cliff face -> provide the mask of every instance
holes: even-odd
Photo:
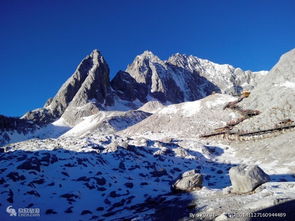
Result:
[[[81,117],[89,115],[92,113],[96,112],[106,106],[110,106],[114,103],[109,77],[109,67],[99,51],[94,50],[90,55],[83,59],[72,76],[64,83],[55,96],[47,101],[44,107],[28,113],[23,116],[23,119],[28,119],[40,124],[47,124],[59,118],[63,115],[69,120],[69,123],[74,123],[72,119],[77,118],[77,114]],[[78,114],[73,110],[88,104],[88,110],[84,110]],[[69,116],[70,113],[73,116]]]
[[[260,77],[261,73],[254,73],[250,71],[244,71],[239,68],[235,68],[230,65],[222,65],[192,56],[177,54],[170,57],[167,61],[163,61],[151,52],[146,51],[134,59],[133,63],[128,66],[125,72],[119,72],[111,82],[112,87],[117,91],[117,95],[123,99],[128,99],[132,101],[137,99],[144,103],[152,99],[157,100],[163,103],[167,102],[172,103],[178,103],[186,101],[192,101],[197,100],[209,95],[214,92],[218,92],[230,94],[237,94],[245,89],[252,89],[256,84],[256,79]]]

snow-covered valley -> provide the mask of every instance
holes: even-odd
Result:
[[[1,209],[11,205],[15,208],[40,208],[41,213],[39,220],[67,219],[72,220],[165,220],[164,217],[174,216],[178,219],[189,219],[190,214],[209,214],[214,215],[251,212],[289,200],[295,199],[295,177],[289,169],[288,165],[279,162],[271,164],[259,162],[253,153],[245,158],[241,157],[237,158],[234,146],[223,145],[215,143],[204,144],[196,139],[187,139],[179,140],[170,138],[155,140],[139,137],[98,136],[94,134],[83,138],[66,137],[57,139],[33,140],[6,146],[6,153],[1,155],[1,185],[3,189],[1,193]],[[264,184],[253,193],[239,195],[227,193],[227,189],[231,184],[228,172],[230,168],[241,163],[256,164],[271,176],[271,182]],[[182,173],[192,169],[197,169],[204,177],[203,188],[192,192],[176,194],[171,191],[171,186]],[[1,213],[1,220],[10,220],[6,213]],[[291,163],[293,159],[289,158],[283,161]],[[247,155],[254,151],[248,148]]]

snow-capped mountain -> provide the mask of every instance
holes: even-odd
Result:
[[[238,93],[245,89],[252,89],[256,84],[256,80],[268,72],[258,72],[244,71],[239,68],[235,68],[230,65],[221,65],[202,59],[196,57],[179,54],[172,55],[168,60],[164,61],[160,60],[156,55],[149,51],[145,51],[144,53],[136,57],[131,65],[130,64],[124,72],[119,72],[111,82],[113,88],[118,91],[118,96],[124,99],[129,99],[132,101],[137,99],[144,103],[151,99],[156,99],[163,103],[178,103],[186,101],[192,101],[197,100],[216,92],[226,93],[233,95]]]
[[[199,220],[243,220],[236,214],[253,214],[260,210],[265,212],[278,206],[285,210],[274,210],[288,220],[293,220],[295,193],[295,153],[292,147],[295,142],[294,105],[295,49],[283,55],[270,72],[256,72],[246,71],[227,65],[222,65],[192,56],[176,54],[164,62],[148,50],[135,58],[125,71],[119,71],[113,79],[109,80],[109,67],[99,51],[95,50],[81,62],[74,74],[65,82],[55,96],[47,101],[44,107],[27,113],[21,119],[0,116],[0,189],[0,220],[21,220],[20,214],[24,213],[33,215],[29,211],[39,211],[35,220],[111,220]],[[229,171],[240,164],[257,165],[265,172],[268,179],[262,183],[256,184],[257,173],[249,180],[255,184],[253,189],[247,193],[233,192],[234,183]],[[182,192],[176,189],[174,184],[181,180],[187,180],[184,186],[193,184],[197,176],[201,185]],[[248,178],[243,178],[245,171],[241,171],[240,183],[243,187]],[[191,174],[199,174],[191,180]],[[245,92],[240,95],[241,90],[251,90]]]
[[[164,104],[173,104],[188,101],[194,101],[205,97],[213,93],[237,94],[244,89],[252,89],[256,84],[257,79],[262,77],[268,72],[259,72],[243,71],[230,65],[222,65],[192,56],[177,54],[173,55],[167,61],[162,61],[150,51],[146,51],[142,54],[137,56],[125,71],[119,71],[114,78],[110,81],[110,71],[107,63],[101,54],[98,50],[94,50],[90,55],[85,57],[79,65],[73,74],[61,87],[55,96],[47,101],[43,107],[26,113],[21,119],[30,123],[34,123],[31,131],[21,131],[9,130],[1,132],[3,139],[2,143],[21,141],[26,139],[36,137],[43,138],[45,137],[40,135],[39,128],[41,127],[44,135],[44,126],[50,138],[61,134],[51,130],[57,130],[63,132],[72,127],[82,122],[84,118],[103,111],[120,111],[135,110],[150,101],[158,101]],[[59,120],[58,127],[52,124],[53,122]]]
[[[109,78],[109,68],[106,61],[98,50],[94,50],[90,55],[83,59],[72,76],[64,83],[55,96],[47,101],[44,107],[25,114],[22,118],[30,120],[39,123],[50,123],[58,119],[62,116],[70,125],[75,125],[82,117],[89,116],[102,110],[117,110],[136,109],[143,104],[151,100],[157,100],[163,103],[177,103],[197,100],[209,95],[214,92],[219,92],[231,94],[236,94],[245,88],[253,88],[255,84],[255,79],[261,77],[262,73],[255,73],[248,71],[244,72],[239,68],[235,68],[229,65],[220,65],[197,57],[178,54],[173,55],[166,61],[161,60],[151,52],[147,51],[136,57],[132,64],[128,66],[125,71],[119,71],[111,82]]]

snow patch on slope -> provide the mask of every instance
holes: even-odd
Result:
[[[125,112],[115,111],[100,111],[99,113],[83,118],[83,121],[78,124],[72,129],[63,135],[65,137],[69,136],[76,137],[84,136],[96,130],[97,133],[104,134],[113,134],[114,132],[122,130],[141,121],[151,114],[141,111],[129,111]]]
[[[93,130],[97,125],[99,121],[98,115],[90,115],[92,116],[84,117],[82,122],[79,123],[69,131],[62,136],[81,136]],[[105,115],[102,111],[99,115],[100,118],[104,118],[105,116]]]
[[[279,85],[282,87],[290,88],[291,89],[295,89],[295,82],[287,81]]]

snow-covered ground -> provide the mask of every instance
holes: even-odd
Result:
[[[121,220],[125,219],[144,220],[151,220],[164,214],[172,214],[164,208],[173,208],[178,206],[177,218],[189,217],[193,214],[218,216],[223,213],[227,214],[254,211],[264,207],[295,198],[295,177],[287,174],[281,175],[285,165],[281,167],[263,164],[255,160],[255,155],[251,158],[236,158],[236,151],[233,146],[217,143],[212,141],[205,143],[196,138],[178,139],[167,138],[155,139],[148,139],[140,136],[128,137],[121,137],[116,135],[102,136],[94,132],[81,138],[67,137],[61,137],[57,139],[31,140],[5,146],[6,153],[0,154],[1,166],[0,186],[3,190],[0,194],[0,220],[14,220],[16,217],[9,217],[5,211],[7,207],[11,205],[15,208],[40,208],[41,213],[39,218],[33,218],[37,220]],[[231,185],[228,173],[230,168],[240,163],[251,162],[257,164],[271,176],[271,182],[263,185],[255,193],[239,195],[228,194],[226,188]],[[200,190],[185,194],[172,194],[170,186],[183,172],[197,168],[204,176],[204,187]]]

